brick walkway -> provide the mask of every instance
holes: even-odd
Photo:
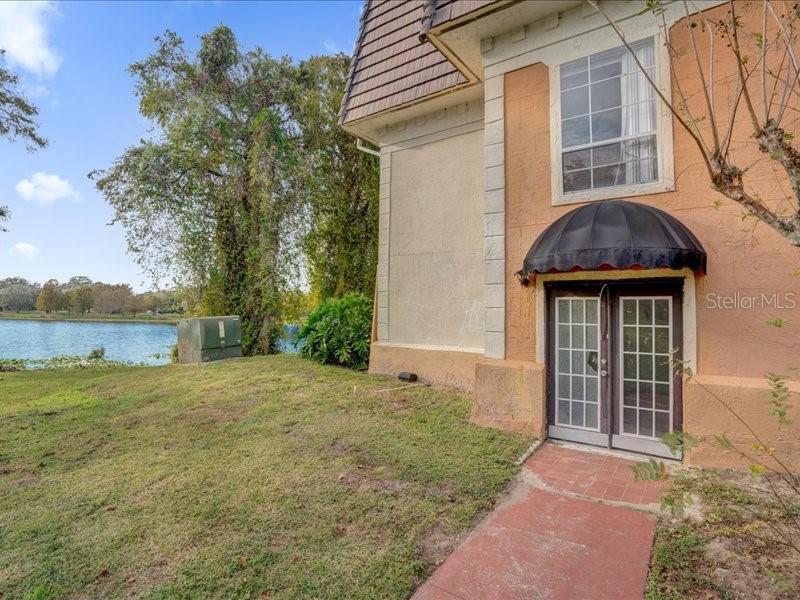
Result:
[[[547,443],[527,461],[515,485],[494,511],[413,595],[416,600],[513,600],[517,599],[568,600],[622,600],[642,598],[655,526],[654,510],[664,484],[634,481],[631,470],[632,461],[604,454],[582,451]]]

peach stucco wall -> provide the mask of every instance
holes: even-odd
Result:
[[[788,372],[800,365],[800,250],[764,225],[756,225],[753,219],[742,220],[743,209],[712,189],[698,149],[677,121],[673,122],[674,135],[675,191],[635,197],[635,201],[653,205],[673,214],[695,233],[708,252],[708,274],[696,279],[698,364],[693,366],[701,374],[740,377],[761,377],[769,371]],[[554,220],[578,205],[552,206],[551,185],[549,67],[540,62],[504,75],[506,162],[506,357],[513,360],[535,360],[535,317],[534,286],[522,287],[514,276],[532,242]],[[776,294],[785,300],[787,294],[796,293],[796,308],[712,308],[707,294],[735,298],[737,293],[739,298]],[[685,24],[679,23],[672,28],[672,41],[678,51],[673,61],[687,95],[698,89]],[[735,85],[730,85],[736,64],[718,47],[714,76],[722,82],[716,89],[717,115],[725,122]],[[768,159],[761,159],[750,178],[767,201],[777,203],[782,193],[780,175],[770,167]],[[743,166],[760,158],[747,141],[751,131],[745,127],[735,132],[737,162]],[[781,328],[767,325],[766,321],[779,318],[789,321],[789,325]],[[698,39],[701,52],[708,52],[706,35]],[[759,17],[751,11],[744,18]]]

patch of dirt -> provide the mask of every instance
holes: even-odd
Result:
[[[452,533],[447,532],[437,526],[426,531],[416,539],[416,543],[417,553],[427,566],[431,568],[437,567],[444,562],[449,555],[453,552],[461,541],[461,537]]]
[[[244,404],[240,404],[236,406],[228,406],[202,403],[182,413],[184,417],[203,423],[222,423],[235,422],[241,419],[248,411],[248,406]]]
[[[347,440],[343,438],[339,438],[331,445],[328,451],[331,455],[335,457],[339,457],[343,456],[347,454],[352,450],[352,446]]]
[[[692,514],[676,518],[663,518],[659,520],[650,584],[654,585],[653,572],[659,570],[657,590],[665,597],[710,598],[752,600],[786,600],[800,598],[800,552],[786,543],[797,545],[798,531],[787,516],[777,509],[779,502],[772,489],[778,490],[787,504],[797,503],[797,496],[792,497],[788,486],[776,479],[730,471],[712,472],[699,471],[676,478],[673,488],[692,497]],[[686,556],[682,562],[673,558],[681,552]],[[662,552],[662,565],[658,560],[660,543]],[[672,557],[663,549],[672,547]]]
[[[29,472],[24,472],[22,476],[16,479],[15,482],[18,486],[25,486],[34,484],[38,482],[39,478],[35,473]]]
[[[450,481],[445,481],[428,487],[426,491],[426,496],[431,499],[436,498],[444,498],[449,502],[453,502],[456,500],[458,491],[454,483]]]
[[[410,481],[386,478],[378,478],[374,477],[369,474],[362,474],[350,472],[344,472],[339,475],[338,480],[343,486],[353,490],[366,489],[380,492],[393,493],[399,492],[405,489],[411,485]]]

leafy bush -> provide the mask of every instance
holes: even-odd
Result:
[[[100,360],[105,359],[106,352],[104,346],[99,347],[94,349],[88,354],[88,360]]]
[[[367,369],[371,336],[372,314],[372,302],[362,294],[353,293],[338,299],[326,300],[308,316],[298,335],[298,340],[304,342],[300,354],[324,364],[336,364],[359,370]]]

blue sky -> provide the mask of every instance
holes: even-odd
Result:
[[[0,233],[0,278],[17,275],[41,282],[53,277],[63,281],[76,273],[109,283],[130,282],[137,290],[150,287],[126,252],[123,230],[108,225],[113,213],[86,178],[90,170],[107,167],[126,148],[147,134],[147,124],[138,114],[132,80],[125,68],[155,50],[154,37],[170,28],[196,49],[198,36],[222,22],[232,28],[244,49],[259,46],[274,55],[287,55],[300,59],[317,54],[351,50],[357,31],[361,1],[314,2],[99,2],[13,3],[0,2],[0,47],[7,48],[6,63],[22,77],[27,95],[40,108],[40,132],[51,141],[47,149],[29,154],[23,144],[0,140],[0,204],[8,205],[13,213],[6,233]]]

